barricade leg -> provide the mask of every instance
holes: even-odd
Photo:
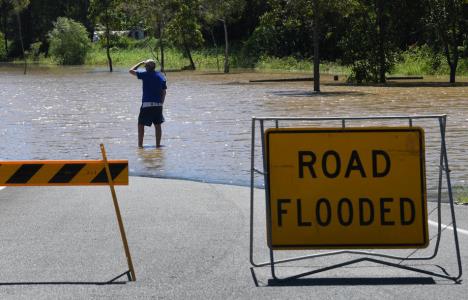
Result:
[[[100,145],[106,172],[107,177],[112,196],[116,214],[122,240],[127,260],[130,275],[129,277],[127,271],[127,275],[130,281],[136,281],[136,278],[129,247],[128,244],[124,226],[123,223],[117,198],[109,166],[104,146],[103,144]]]

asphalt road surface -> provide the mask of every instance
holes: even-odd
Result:
[[[128,282],[124,276],[111,284],[106,282],[128,270],[108,187],[9,187],[0,191],[0,299],[252,299],[466,299],[468,272],[468,206],[457,206],[456,210],[462,260],[464,272],[461,283],[369,262],[360,263],[280,284],[271,281],[270,267],[251,268],[249,260],[249,223],[250,217],[249,188],[173,180],[131,177],[129,186],[116,188],[136,272],[137,282]],[[448,228],[443,231],[438,255],[435,260],[403,262],[410,265],[432,271],[456,275],[458,270],[453,241],[453,231]],[[264,190],[256,190],[254,261],[261,262],[268,260],[265,233]],[[288,276],[360,257],[347,254],[336,256],[304,260],[276,267],[279,276]],[[436,226],[430,225],[431,244],[427,250],[393,250],[395,254],[413,257],[431,254],[435,244]],[[317,252],[281,251],[277,257],[281,258]],[[448,204],[443,204],[442,223],[450,225]],[[429,204],[430,220],[437,221],[433,203]]]

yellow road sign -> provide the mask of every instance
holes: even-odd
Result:
[[[58,160],[49,160],[47,161],[0,161],[0,186],[43,186],[52,185],[59,186],[82,185],[109,185],[103,160],[72,160],[68,161]],[[109,160],[110,172],[115,185],[128,185],[128,160]]]
[[[426,190],[425,182],[424,131],[420,128],[383,127],[379,128],[297,129],[293,128],[269,129],[266,133],[267,182],[268,188],[268,212],[271,223],[271,248],[276,249],[323,249],[346,248],[427,248],[428,242]]]

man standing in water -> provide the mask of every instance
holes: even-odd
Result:
[[[165,77],[159,72],[155,70],[156,66],[155,61],[149,58],[148,60],[139,62],[130,69],[129,73],[135,76],[142,81],[143,94],[142,95],[142,103],[138,119],[138,147],[143,148],[144,130],[144,126],[148,126],[155,125],[156,145],[157,148],[161,147],[161,141],[162,131],[161,124],[165,121],[162,113],[164,100],[165,100],[167,86]],[[137,70],[141,65],[145,65],[145,71],[141,71]]]

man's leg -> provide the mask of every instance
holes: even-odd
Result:
[[[155,128],[156,142],[156,147],[160,147],[161,146],[161,142],[162,132],[161,124],[155,124]]]
[[[144,131],[144,125],[138,124],[138,147],[142,148],[143,147]]]

